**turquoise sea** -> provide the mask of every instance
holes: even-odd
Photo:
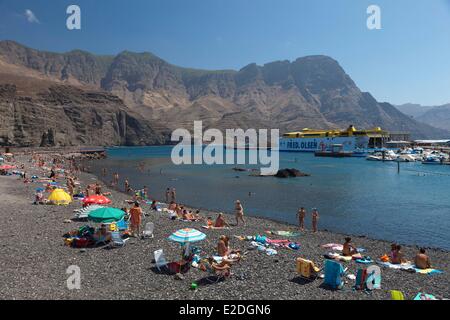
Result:
[[[344,233],[367,236],[397,242],[450,249],[450,166],[426,165],[419,163],[402,163],[399,175],[396,162],[375,162],[367,161],[363,158],[321,158],[309,153],[280,153],[280,168],[295,168],[310,174],[310,177],[283,179],[272,177],[252,177],[249,172],[237,172],[233,170],[234,165],[174,165],[170,160],[171,146],[156,147],[114,148],[108,149],[108,158],[104,161],[90,163],[92,171],[100,176],[101,168],[108,167],[108,174],[104,182],[110,182],[112,173],[117,170],[121,179],[128,178],[133,188],[138,189],[148,185],[150,196],[163,200],[166,187],[174,187],[177,191],[177,200],[181,203],[197,207],[232,213],[235,199],[239,199],[243,204],[246,215],[259,216],[296,224],[295,214],[300,206],[306,207],[308,214],[307,222],[310,226],[310,214],[313,207],[318,208],[320,215],[319,228]],[[250,168],[259,166],[238,166]]]

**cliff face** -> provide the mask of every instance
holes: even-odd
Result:
[[[15,85],[0,85],[0,145],[29,146],[63,146],[86,145],[140,145],[164,143],[164,136],[154,131],[146,121],[142,121],[130,112],[120,99],[107,93],[86,91],[67,86],[50,86],[46,92],[40,92],[35,98],[19,95]]]
[[[41,81],[75,86],[83,90],[103,91],[105,103],[93,104],[91,100],[78,100],[78,107],[92,107],[88,117],[81,118],[73,113],[70,118],[74,128],[80,128],[83,123],[95,125],[95,112],[109,104],[118,105],[120,101],[115,101],[110,94],[117,96],[123,101],[120,109],[141,123],[148,122],[154,133],[165,132],[165,127],[172,129],[182,127],[192,130],[193,120],[203,120],[204,126],[222,129],[231,128],[279,128],[281,132],[297,130],[304,128],[346,128],[350,123],[360,128],[380,127],[394,131],[410,131],[414,138],[436,138],[450,135],[447,131],[418,122],[403,114],[388,103],[379,103],[369,94],[361,91],[335,60],[326,56],[309,56],[292,61],[277,61],[261,66],[250,64],[238,71],[230,70],[209,71],[183,68],[172,65],[150,53],[123,52],[116,56],[96,56],[86,52],[77,51],[61,54],[42,52],[24,47],[12,41],[2,41],[0,45],[0,83],[16,83],[12,80],[18,73],[23,78],[38,77]],[[19,90],[27,95],[36,90],[37,84]],[[76,138],[77,143],[85,143],[87,137]],[[119,140],[138,143],[135,138]],[[72,105],[70,98],[63,105]],[[49,97],[40,95],[38,101]],[[2,68],[5,74],[9,74],[2,79]],[[35,99],[30,103],[38,103]]]

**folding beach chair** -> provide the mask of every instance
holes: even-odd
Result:
[[[122,219],[116,223],[117,226],[119,231],[124,231],[128,230],[128,223],[124,218]]]
[[[158,270],[162,272],[161,268],[163,267],[167,267],[167,262],[164,255],[163,249],[158,250],[154,251],[154,256],[155,264]]]
[[[154,223],[150,222],[146,223],[143,233],[143,238],[152,238],[154,237],[153,233],[154,229]]]
[[[343,283],[342,278],[345,273],[345,271],[342,265],[338,262],[333,260],[328,260],[328,258],[325,262],[325,273],[324,284],[329,286],[332,288],[336,289],[340,289],[343,287]]]
[[[321,270],[321,269],[316,266],[315,265],[311,260],[303,259],[305,258],[298,257],[296,261],[297,262],[296,267],[297,271],[299,274],[301,278],[311,280],[317,279]]]
[[[121,247],[125,246],[126,242],[127,241],[121,238],[120,232],[111,232],[111,240],[110,245],[112,248],[117,247]]]

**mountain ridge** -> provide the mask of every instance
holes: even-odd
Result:
[[[279,128],[281,132],[298,130],[304,127],[330,129],[345,128],[350,124],[363,128],[381,127],[394,131],[410,131],[414,138],[432,138],[450,135],[447,131],[418,122],[405,115],[388,103],[380,103],[369,93],[361,91],[337,61],[330,57],[322,55],[301,57],[292,61],[286,60],[273,61],[262,65],[251,63],[238,70],[206,70],[181,67],[171,64],[149,52],[139,53],[124,51],[116,55],[97,56],[83,50],[73,50],[67,53],[44,52],[25,47],[13,41],[0,41],[0,59],[8,66],[22,67],[45,77],[49,80],[90,90],[105,91],[120,98],[129,110],[150,123],[163,125],[169,129],[184,127],[191,129],[194,120],[203,120],[206,128],[211,127],[221,129],[232,127],[237,123],[243,128]],[[12,77],[10,72],[3,82]]]

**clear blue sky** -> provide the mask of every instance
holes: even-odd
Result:
[[[379,101],[386,101],[397,104],[411,102],[427,105],[450,103],[450,0],[222,0],[20,0],[0,0],[0,39],[11,39],[37,49],[62,52],[77,48],[101,54],[115,54],[123,50],[138,51],[150,51],[171,63],[182,66],[209,69],[239,69],[252,62],[260,64],[276,60],[293,59],[310,54],[326,54],[337,60],[362,90],[371,92]],[[68,31],[66,27],[66,7],[71,4],[78,4],[82,11],[82,31]],[[381,6],[382,30],[368,30],[366,26],[366,9],[371,3]],[[35,19],[25,15],[27,9],[34,13]]]

